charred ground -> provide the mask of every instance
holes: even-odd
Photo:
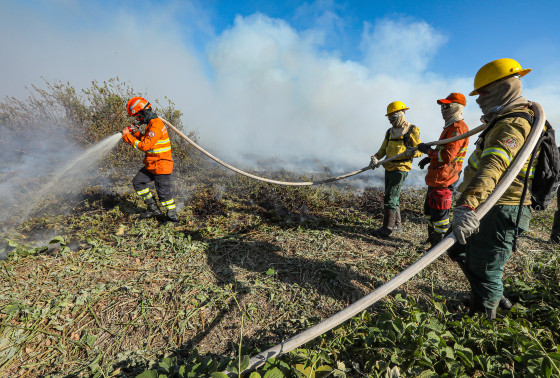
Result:
[[[71,214],[32,219],[6,233],[4,249],[11,257],[1,265],[0,320],[0,369],[5,375],[102,375],[133,376],[166,361],[183,367],[209,356],[215,364],[206,373],[235,357],[241,348],[244,355],[265,349],[337,312],[409,266],[425,252],[426,225],[421,214],[424,190],[405,189],[402,199],[404,230],[390,241],[370,236],[372,230],[381,225],[382,192],[374,187],[358,192],[329,187],[307,188],[287,188],[258,183],[240,177],[215,174],[216,184],[194,176],[178,179],[176,185],[183,190],[179,223],[164,225],[158,219],[140,220],[135,216],[143,206],[125,184],[110,191],[90,187]],[[418,311],[434,312],[434,302],[444,307],[449,319],[462,319],[468,286],[456,266],[444,256],[359,319],[380,319],[392,305],[393,320],[413,302]],[[508,293],[514,300],[524,302],[521,281],[528,287],[544,278],[558,279],[558,249],[547,242],[552,209],[535,215],[531,232],[521,238],[520,249],[507,267]],[[360,376],[360,371],[375,376],[390,366],[399,366],[404,373],[404,364],[381,358],[373,362],[360,349],[347,325],[335,330],[310,347],[338,357],[329,366],[351,376]],[[558,342],[558,331],[549,330],[551,353]],[[335,349],[325,347],[330,337],[340,342]],[[514,312],[502,316],[524,316]],[[406,297],[407,306],[398,305]],[[347,335],[339,341],[338,332]]]

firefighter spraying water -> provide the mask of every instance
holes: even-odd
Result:
[[[140,218],[148,218],[158,216],[162,214],[148,186],[149,182],[154,181],[159,200],[167,211],[167,219],[177,223],[178,219],[175,202],[171,195],[173,161],[169,136],[164,123],[153,111],[149,102],[141,97],[133,97],[127,102],[126,109],[129,116],[136,118],[137,123],[124,128],[121,132],[123,140],[131,146],[145,153],[144,166],[132,180],[133,186],[137,194],[143,199],[147,206],[147,210],[140,214]],[[138,125],[147,125],[144,133],[138,130]]]

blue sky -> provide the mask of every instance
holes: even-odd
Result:
[[[360,59],[358,48],[364,22],[374,23],[379,18],[409,18],[413,20],[424,20],[448,38],[433,61],[432,70],[451,75],[460,74],[471,74],[476,71],[479,64],[495,57],[514,56],[521,60],[539,60],[538,56],[556,57],[560,55],[558,40],[560,25],[557,16],[560,5],[557,1],[537,1],[529,3],[525,1],[384,1],[304,2],[291,0],[279,2],[248,1],[212,1],[212,13],[213,21],[217,31],[232,27],[232,21],[236,15],[249,15],[255,12],[261,12],[270,16],[287,20],[299,30],[308,28],[327,11],[336,13],[344,27],[339,29],[344,34],[335,36],[333,43],[327,46],[331,49],[340,49],[348,59]],[[309,17],[297,17],[303,7]],[[340,43],[347,42],[347,46]]]
[[[324,46],[328,51],[339,51],[343,59],[361,60],[363,55],[359,47],[365,23],[373,24],[380,19],[407,19],[411,21],[426,21],[447,39],[434,57],[429,70],[447,75],[474,75],[480,64],[496,58],[513,56],[518,60],[540,65],[547,69],[556,63],[546,61],[560,58],[560,47],[557,37],[560,33],[560,25],[557,16],[560,5],[557,1],[537,1],[530,3],[523,1],[395,1],[299,1],[293,0],[279,1],[223,1],[211,0],[204,3],[208,10],[209,20],[217,34],[232,27],[236,15],[247,16],[259,12],[274,18],[286,20],[296,29],[302,31],[316,26],[322,23],[329,26],[331,32]]]
[[[147,1],[1,0],[0,29],[1,73],[0,96],[26,97],[31,84],[42,86],[43,80],[69,82],[78,88],[88,87],[92,80],[102,81],[117,76],[149,98],[170,98],[184,114],[183,120],[188,129],[197,131],[201,143],[219,156],[253,166],[259,161],[273,161],[289,169],[300,169],[311,161],[343,169],[362,167],[376,150],[388,125],[384,115],[387,104],[395,100],[404,101],[410,108],[406,118],[420,127],[423,141],[438,139],[442,125],[441,115],[434,101],[453,91],[469,93],[477,69],[488,61],[504,57],[514,58],[533,71],[523,79],[525,94],[543,105],[552,123],[560,124],[560,92],[558,88],[560,59],[558,5],[555,1],[524,2],[520,1],[353,1],[319,0],[305,2],[292,0],[274,1],[239,0]],[[465,110],[465,120],[473,127],[477,126],[480,113],[472,96]]]

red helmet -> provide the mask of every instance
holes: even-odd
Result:
[[[126,109],[129,116],[137,116],[140,111],[151,108],[151,104],[144,98],[140,97],[133,97],[127,102]]]

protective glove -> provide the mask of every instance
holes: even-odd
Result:
[[[405,156],[409,158],[412,158],[414,155],[416,151],[416,149],[412,147],[406,147],[406,149],[403,153],[404,155],[402,156]]]
[[[378,167],[377,166],[377,165],[379,161],[375,156],[371,156],[371,158],[369,166],[372,170]]]
[[[424,143],[421,143],[417,145],[417,149],[420,151],[425,154],[429,152],[428,151],[432,150],[432,147]]]
[[[123,135],[126,134],[130,134],[132,130],[130,126],[126,127],[121,130],[121,132]]]
[[[465,245],[466,243],[466,239],[473,234],[478,233],[479,229],[480,223],[474,211],[471,207],[465,206],[459,206],[454,208],[453,213],[452,228],[457,240],[460,244]]]
[[[430,157],[425,157],[419,161],[418,166],[422,169],[424,169],[426,165],[430,163],[431,159]]]

